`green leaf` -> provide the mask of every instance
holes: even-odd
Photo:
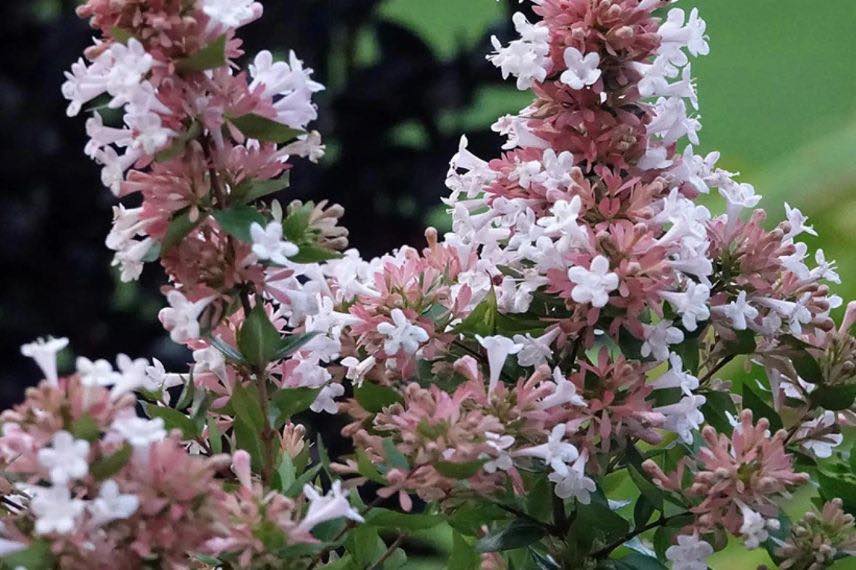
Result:
[[[317,263],[334,259],[338,259],[342,257],[339,252],[327,249],[313,243],[298,243],[299,250],[297,254],[289,258],[291,262],[304,264]]]
[[[835,386],[829,385],[818,386],[810,395],[810,398],[813,405],[822,407],[827,410],[836,411],[846,410],[851,407],[856,399],[856,385],[839,385]]]
[[[254,114],[249,114],[238,117],[229,117],[230,122],[246,136],[264,142],[270,142],[281,144],[291,142],[305,132],[292,128],[268,118]]]
[[[447,570],[478,570],[481,566],[481,558],[472,545],[458,532],[453,532],[453,536],[452,549],[446,566]]]
[[[267,424],[259,401],[254,392],[245,388],[240,384],[236,384],[234,388],[230,403],[237,417],[243,420],[253,429],[261,433]]]
[[[258,371],[263,371],[275,357],[281,346],[281,336],[271,323],[261,302],[257,302],[243,323],[237,337],[237,343],[243,357]]]
[[[416,531],[429,529],[437,526],[444,522],[444,518],[437,515],[404,513],[382,508],[373,508],[365,517],[365,524],[376,527],[398,531]]]
[[[164,422],[165,426],[168,431],[175,429],[179,429],[182,433],[184,439],[189,440],[196,438],[200,432],[199,427],[185,414],[175,409],[168,407],[164,407],[151,404],[144,404],[145,409],[150,418],[161,418]]]
[[[448,518],[447,522],[456,531],[467,536],[476,536],[481,534],[482,526],[491,522],[508,518],[508,513],[499,506],[490,502],[483,501],[476,503],[468,503],[456,509]]]
[[[208,341],[228,359],[239,364],[248,364],[239,351],[219,338],[211,337]]]
[[[821,368],[817,361],[807,349],[811,346],[801,340],[789,335],[781,338],[782,345],[789,347],[785,352],[789,356],[796,371],[804,381],[814,384],[821,384],[823,381],[823,373]]]
[[[475,546],[476,551],[481,553],[505,551],[525,547],[540,540],[545,536],[546,532],[543,526],[534,523],[523,519],[517,519],[507,526],[478,540]]]
[[[615,568],[630,570],[666,570],[666,566],[661,563],[654,557],[644,555],[638,552],[632,552],[619,560],[610,561],[616,563]]]
[[[201,124],[197,121],[193,121],[185,132],[173,140],[173,142],[166,148],[159,151],[155,156],[156,162],[165,162],[173,159],[182,154],[187,146],[188,142],[198,137],[202,130]]]
[[[314,209],[314,203],[308,202],[296,207],[291,207],[287,215],[283,221],[283,234],[288,240],[298,244],[308,240],[307,233],[310,227],[312,213]]]
[[[478,460],[474,461],[461,463],[442,461],[438,461],[433,465],[436,470],[444,476],[453,479],[469,479],[478,473],[486,462],[485,460]]]
[[[497,302],[495,293],[492,288],[486,298],[456,327],[455,332],[473,336],[477,335],[484,336],[489,336],[494,334],[496,330],[497,308]]]
[[[283,453],[277,472],[277,490],[281,492],[291,488],[291,487],[296,481],[296,470],[291,456],[287,453]]]
[[[198,72],[225,66],[226,62],[225,48],[226,46],[226,36],[224,35],[216,39],[215,41],[196,52],[176,62],[176,70],[181,73]]]
[[[315,400],[322,389],[302,387],[300,388],[288,388],[279,390],[272,395],[271,402],[278,412],[277,419],[277,423],[283,422],[289,418],[308,409]]]
[[[314,479],[323,467],[323,465],[319,463],[310,468],[301,474],[294,482],[291,486],[283,491],[283,494],[288,497],[295,497],[302,493],[304,485],[305,485]]]
[[[727,348],[731,354],[740,355],[746,355],[754,353],[757,347],[754,331],[748,330],[734,331],[736,335],[736,340],[727,344]]]
[[[90,442],[100,439],[101,431],[98,425],[92,417],[88,414],[84,414],[72,423],[70,431],[75,438],[84,440]]]
[[[379,385],[365,380],[360,387],[355,388],[354,393],[355,397],[360,405],[367,411],[373,413],[378,413],[384,408],[396,403],[404,401],[402,397],[398,392],[391,388]]]
[[[364,450],[357,448],[355,453],[356,455],[358,472],[365,477],[374,482],[383,485],[388,485],[387,481],[380,472],[377,467],[368,456]]]
[[[222,452],[222,435],[216,423],[214,416],[209,416],[207,423],[208,427],[208,440],[213,454],[218,455]]]
[[[161,255],[165,254],[182,242],[186,236],[206,219],[207,214],[199,212],[196,221],[190,221],[189,212],[186,211],[175,216],[170,222],[165,235],[161,242]]]
[[[818,473],[818,480],[820,487],[820,493],[824,500],[828,501],[839,497],[843,502],[843,508],[850,514],[856,513],[856,475],[850,472],[838,473],[831,473],[821,469]]]
[[[700,362],[699,335],[700,329],[692,333],[685,333],[685,341],[673,346],[673,350],[681,357],[685,370],[693,375],[697,375]]]
[[[235,419],[233,428],[237,447],[248,452],[251,457],[253,470],[257,471],[261,471],[263,464],[263,448],[260,436],[260,432],[247,423],[244,419],[239,417]]]
[[[644,527],[650,519],[652,514],[655,512],[655,508],[651,501],[644,495],[641,495],[637,500],[634,506],[634,528],[638,529]]]
[[[720,433],[728,435],[732,434],[733,428],[725,412],[730,413],[733,417],[737,417],[736,408],[730,394],[726,392],[712,391],[703,393],[706,400],[705,404],[701,406],[701,410],[707,422],[715,428]]]
[[[770,424],[770,428],[773,432],[777,431],[783,427],[782,421],[778,413],[766,402],[750,387],[751,380],[743,381],[742,393],[744,406],[753,411],[753,417],[756,423],[759,418],[763,417],[767,418]]]
[[[117,473],[126,465],[130,458],[133,450],[129,444],[125,443],[121,448],[112,454],[101,458],[91,465],[90,472],[97,481],[102,481],[111,477]]]
[[[246,180],[235,187],[232,191],[232,198],[237,202],[246,203],[250,203],[259,199],[287,188],[290,184],[290,175],[287,171],[282,177],[268,180]]]
[[[292,355],[318,335],[317,331],[312,333],[297,334],[288,336],[281,339],[279,346],[272,360],[275,361],[281,360]]]
[[[389,438],[385,438],[383,441],[383,447],[387,462],[390,467],[406,471],[411,468],[407,459],[396,447],[393,441]]]
[[[386,546],[379,536],[376,528],[364,525],[360,525],[350,533],[346,544],[346,548],[353,556],[359,568],[371,568],[374,564],[386,551]]]
[[[54,558],[51,549],[51,544],[43,540],[39,539],[32,542],[26,549],[16,553],[7,555],[0,558],[2,562],[2,567],[11,569],[24,568],[27,570],[42,570],[54,568]]]
[[[574,541],[578,552],[589,553],[597,550],[616,540],[618,540],[627,535],[629,528],[629,522],[612,510],[601,496],[593,495],[590,505],[578,505],[577,516],[568,534],[568,539]]]
[[[259,211],[252,207],[247,205],[237,205],[228,209],[215,211],[213,215],[223,230],[238,239],[246,243],[252,243],[250,228],[253,223],[257,223],[264,228],[267,223],[265,219]]]

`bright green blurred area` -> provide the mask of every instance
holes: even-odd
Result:
[[[708,24],[712,54],[694,63],[694,74],[698,80],[703,128],[701,152],[720,150],[722,167],[743,172],[742,181],[754,183],[773,224],[782,218],[784,201],[808,214],[821,236],[808,242],[810,246],[823,248],[828,258],[837,259],[844,284],[836,290],[846,300],[856,298],[856,97],[856,2],[852,0],[719,0],[706,2],[682,0],[678,5],[687,8],[697,5]],[[416,30],[444,58],[453,55],[459,45],[474,45],[487,27],[506,15],[504,6],[492,0],[392,0],[384,4],[381,13]],[[482,127],[502,114],[517,110],[528,103],[530,95],[518,93],[511,84],[507,89],[485,88],[471,110],[443,118],[442,125],[451,134]],[[762,563],[774,567],[765,553],[734,546],[711,559],[714,570],[751,569]],[[789,503],[786,510],[797,517],[808,508],[809,495],[804,493]],[[843,562],[835,568],[856,568],[856,563]],[[710,207],[718,213],[720,202],[712,197]]]

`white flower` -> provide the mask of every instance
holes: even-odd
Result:
[[[204,13],[216,22],[227,28],[237,28],[261,16],[262,9],[261,4],[252,0],[202,0],[202,9]]]
[[[661,136],[664,145],[671,145],[686,136],[694,146],[700,143],[697,132],[701,129],[701,123],[697,118],[689,117],[687,113],[686,102],[680,97],[662,97],[657,100],[654,109],[654,117],[647,126],[648,134]]]
[[[488,394],[492,393],[494,389],[499,381],[501,373],[508,356],[516,354],[521,351],[524,345],[515,343],[512,339],[498,335],[494,336],[482,337],[476,334],[476,338],[480,345],[486,350],[487,354],[489,369],[489,381]]]
[[[308,533],[316,526],[324,522],[344,517],[357,522],[364,522],[363,518],[356,510],[352,508],[347,499],[348,492],[341,489],[341,481],[335,480],[332,485],[327,495],[320,495],[313,485],[305,485],[303,491],[309,502],[307,513],[297,527],[296,531]]]
[[[139,499],[136,495],[130,494],[121,494],[118,485],[114,480],[111,479],[104,482],[101,486],[98,497],[88,506],[88,508],[92,516],[93,525],[100,526],[116,520],[126,519],[133,515],[139,507]]]
[[[283,152],[288,154],[306,158],[311,162],[317,164],[325,155],[327,146],[323,144],[321,136],[318,131],[312,131],[299,136],[296,141],[287,145],[283,148]]]
[[[313,412],[319,413],[324,412],[335,415],[338,411],[338,406],[334,398],[342,396],[345,390],[341,384],[331,383],[323,387],[310,407]]]
[[[586,407],[586,402],[576,391],[576,387],[573,382],[569,381],[559,367],[556,367],[553,372],[554,386],[552,393],[541,400],[538,407],[543,410],[566,404],[579,407]]]
[[[779,520],[773,519],[767,519],[744,504],[740,502],[740,506],[743,517],[743,522],[739,531],[743,538],[745,546],[750,550],[758,547],[769,538],[769,530],[778,530],[780,526]]]
[[[590,303],[593,307],[602,308],[608,303],[609,293],[617,289],[619,285],[618,275],[609,271],[609,261],[606,257],[599,255],[592,260],[589,270],[582,267],[574,267],[568,270],[568,278],[576,285],[571,293],[572,299],[578,303]]]
[[[824,253],[822,249],[817,249],[815,253],[815,260],[818,266],[810,271],[810,277],[819,280],[823,279],[836,284],[841,284],[841,277],[836,271],[836,265],[835,261],[827,261]]]
[[[803,214],[798,208],[792,208],[787,202],[784,204],[786,213],[787,220],[790,226],[790,229],[783,239],[786,240],[791,239],[803,233],[807,233],[814,236],[818,235],[812,226],[807,225],[808,217]]]
[[[181,374],[173,373],[167,373],[161,361],[153,357],[151,365],[146,368],[146,374],[148,378],[148,385],[152,391],[161,390],[168,397],[167,389],[178,386],[183,385],[185,381]]]
[[[76,361],[76,368],[81,379],[81,383],[85,386],[109,386],[115,383],[118,375],[114,370],[112,365],[106,360],[100,359],[93,362],[87,358],[83,357],[79,357]]]
[[[69,342],[67,338],[57,338],[49,337],[46,339],[40,338],[33,342],[26,344],[21,347],[21,353],[22,355],[33,359],[41,370],[49,384],[54,385],[58,383],[57,363],[56,360],[57,354],[67,347]]]
[[[176,133],[170,129],[164,127],[161,118],[157,113],[151,112],[133,114],[126,114],[125,119],[126,124],[130,127],[133,133],[133,146],[140,149],[147,154],[152,155],[165,146]]]
[[[252,223],[250,230],[252,241],[252,252],[261,260],[269,260],[278,265],[286,265],[289,263],[287,258],[294,256],[299,252],[298,246],[286,240],[283,240],[283,228],[281,223],[273,221],[263,228],[259,223]]]
[[[684,341],[684,332],[674,326],[671,321],[664,320],[654,325],[643,325],[645,336],[645,340],[641,347],[640,352],[643,357],[647,357],[653,355],[655,361],[660,362],[665,360],[669,357],[670,351],[669,345],[674,344],[678,344]]]
[[[705,285],[700,284],[690,281],[685,292],[662,292],[661,296],[670,303],[675,310],[681,315],[684,328],[688,331],[692,332],[696,330],[698,321],[704,321],[709,318],[710,312],[707,303],[710,296],[710,288]]]
[[[143,449],[154,443],[164,440],[167,435],[164,422],[162,418],[156,418],[148,420],[134,416],[129,416],[122,418],[117,418],[111,426],[111,431],[116,434],[129,443],[135,448],[139,449]]]
[[[554,238],[560,238],[555,247],[561,251],[567,250],[576,243],[586,241],[587,237],[585,232],[577,222],[582,205],[580,196],[574,196],[570,201],[560,200],[554,203],[550,209],[551,216],[542,217],[537,222],[538,226],[544,227],[544,235]]]
[[[51,487],[34,487],[35,496],[31,503],[31,508],[36,518],[35,530],[37,534],[43,535],[52,533],[61,534],[68,534],[75,528],[78,519],[85,509],[84,501],[72,498],[69,489],[63,485],[58,485]]]
[[[192,355],[194,362],[193,372],[195,376],[210,372],[214,374],[221,380],[226,380],[227,376],[225,359],[222,353],[216,347],[210,346],[205,348],[193,351]]]
[[[560,81],[565,84],[576,90],[582,89],[586,86],[592,85],[597,82],[601,75],[601,71],[598,67],[600,63],[600,55],[596,52],[591,52],[584,55],[577,49],[572,47],[567,47],[564,53],[564,61],[568,69],[562,73],[560,77]]]
[[[740,291],[737,298],[733,301],[725,305],[713,307],[711,311],[724,316],[730,320],[735,330],[746,330],[748,327],[748,322],[754,321],[759,316],[759,311],[747,302],[747,295],[745,291]]]
[[[312,101],[313,93],[323,90],[324,86],[310,79],[313,69],[303,67],[303,63],[293,51],[289,51],[289,62],[275,61],[270,51],[263,51],[258,53],[249,69],[253,80],[248,88],[252,91],[261,87],[262,96],[274,98],[274,108],[276,112],[276,121],[296,129],[305,130],[307,124],[317,118],[317,110]],[[321,141],[311,136],[306,139],[307,146],[304,150],[308,152],[310,157],[319,152],[319,147],[315,142]]]
[[[377,361],[375,357],[371,356],[361,361],[355,357],[349,356],[341,361],[341,365],[346,367],[347,369],[345,377],[353,382],[357,385],[361,385],[367,373],[376,365]]]
[[[513,466],[513,460],[507,451],[515,442],[514,437],[509,435],[502,435],[491,432],[486,432],[485,435],[487,444],[496,451],[496,456],[489,460],[482,466],[486,473],[494,473],[498,470],[509,471]]]
[[[709,54],[709,46],[705,35],[706,25],[705,21],[699,17],[697,8],[693,8],[687,20],[683,9],[675,8],[669,11],[666,21],[659,27],[658,34],[661,38],[660,53],[666,55],[677,65],[684,65],[688,59],[679,51],[685,47],[694,56],[705,55]]]
[[[488,60],[501,70],[503,79],[507,79],[511,75],[517,77],[517,88],[522,91],[530,89],[535,82],[543,82],[547,75],[547,69],[550,65],[549,54],[549,30],[543,22],[531,24],[522,13],[516,12],[512,18],[516,29],[522,38],[514,41],[504,48],[496,36],[490,38],[495,51],[487,56]]]
[[[563,441],[566,431],[566,424],[558,424],[552,430],[546,443],[533,447],[521,449],[511,453],[515,457],[534,457],[542,460],[547,464],[555,471],[562,472],[567,469],[567,464],[576,460],[579,456],[577,448],[573,445]]]
[[[583,451],[575,462],[570,467],[563,470],[555,471],[548,476],[549,480],[555,483],[555,492],[556,496],[563,499],[574,498],[583,504],[588,505],[591,500],[591,495],[596,489],[596,485],[595,481],[585,475],[585,468],[588,458],[587,452]]]
[[[836,422],[835,412],[827,410],[819,417],[803,423],[795,435],[795,440],[799,441],[801,446],[818,458],[823,459],[831,457],[834,448],[841,444],[844,438],[842,434],[833,432],[832,429]]]
[[[198,319],[207,306],[213,301],[215,297],[207,297],[194,302],[190,301],[178,290],[171,290],[166,296],[170,307],[162,309],[159,314],[159,318],[170,335],[171,339],[177,343],[183,343],[198,338],[200,334]]]
[[[693,442],[693,431],[697,430],[704,421],[704,415],[698,408],[706,402],[706,397],[698,395],[686,395],[678,403],[654,408],[653,411],[663,414],[666,419],[662,427],[676,434],[685,442],[689,444]]]
[[[117,366],[119,373],[116,378],[115,384],[111,390],[111,398],[115,399],[126,393],[134,392],[139,389],[155,390],[157,387],[152,384],[148,372],[149,362],[145,359],[132,359],[124,354],[117,355]]]
[[[551,346],[561,332],[559,327],[555,327],[540,337],[534,338],[530,334],[522,335],[515,335],[513,338],[514,343],[522,345],[522,349],[517,354],[517,360],[519,365],[523,367],[536,367],[546,363],[552,356],[553,352]]]
[[[418,351],[420,344],[429,340],[429,334],[421,327],[411,324],[401,309],[393,309],[391,315],[392,323],[385,322],[381,323],[377,326],[377,331],[388,338],[384,343],[384,351],[388,357],[398,354],[400,350],[409,355],[413,355]]]
[[[700,381],[694,376],[684,371],[681,357],[677,353],[672,353],[669,357],[671,368],[663,374],[650,385],[656,389],[680,388],[687,395],[691,395],[693,390],[697,389]]]
[[[811,293],[806,292],[801,298],[794,302],[770,298],[762,298],[758,300],[758,303],[771,309],[779,316],[788,320],[789,328],[793,334],[798,336],[802,334],[802,325],[810,323],[813,319],[811,311],[807,308],[806,304],[811,300]]]
[[[319,388],[327,384],[333,376],[324,367],[320,365],[320,358],[318,354],[311,354],[309,357],[299,357],[299,363],[294,369],[289,377],[289,384],[298,387]]]
[[[40,449],[38,453],[38,460],[41,466],[48,470],[51,480],[54,484],[63,485],[72,480],[80,479],[86,476],[89,468],[88,459],[90,444],[84,440],[77,440],[69,433],[65,431],[57,431],[52,438],[52,447]]]
[[[710,544],[701,540],[695,533],[694,535],[679,535],[677,538],[677,544],[669,547],[666,551],[666,557],[672,564],[673,570],[708,570],[707,558],[713,554],[714,550]]]

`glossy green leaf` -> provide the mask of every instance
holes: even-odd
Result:
[[[70,432],[75,438],[84,440],[90,442],[100,439],[101,431],[97,423],[89,414],[84,414],[73,422],[71,426]]]
[[[257,303],[250,312],[242,325],[237,337],[238,348],[245,359],[259,371],[264,370],[269,363],[274,359],[281,346],[281,337],[270,321],[262,303]]]
[[[103,481],[113,476],[121,470],[127,463],[131,456],[133,449],[129,444],[125,443],[119,450],[96,461],[90,466],[90,474],[98,481]]]
[[[284,144],[292,141],[305,132],[293,129],[283,124],[262,116],[254,114],[248,114],[238,117],[231,117],[229,121],[246,136],[264,142],[271,142],[279,144]]]
[[[460,463],[443,461],[438,461],[433,465],[436,470],[443,475],[451,479],[469,479],[478,473],[482,468],[486,461],[483,460]]]
[[[823,385],[818,387],[810,394],[810,398],[813,405],[822,407],[827,410],[840,411],[850,408],[856,400],[856,385],[840,385],[836,386],[828,385]]]
[[[376,384],[365,380],[360,386],[355,388],[354,393],[356,399],[361,406],[367,411],[373,413],[378,413],[384,408],[393,404],[403,401],[402,396],[394,389]]]
[[[182,433],[184,439],[188,440],[195,439],[200,433],[199,427],[194,423],[192,419],[183,413],[173,408],[160,406],[149,404],[144,404],[146,411],[150,418],[161,418],[164,422],[165,426],[168,431],[175,429],[179,429]]]
[[[545,536],[546,532],[543,526],[534,523],[523,519],[517,519],[505,527],[478,540],[475,546],[476,551],[481,553],[505,551],[524,547],[540,540]]]
[[[247,389],[240,384],[236,384],[229,402],[237,417],[243,420],[253,429],[261,433],[267,423],[257,396],[254,392]]]
[[[197,227],[206,219],[207,215],[200,212],[195,220],[191,221],[189,213],[186,211],[175,216],[170,222],[168,226],[167,231],[161,242],[161,256],[167,253],[183,241],[186,236]]]
[[[398,531],[416,531],[434,528],[444,522],[444,518],[437,515],[404,513],[382,508],[373,508],[365,517],[365,524],[376,527]]]
[[[246,180],[235,187],[232,191],[232,199],[238,202],[245,203],[251,203],[266,196],[280,191],[290,186],[290,175],[287,171],[284,175],[278,178],[267,180]]]
[[[476,306],[470,314],[456,327],[455,332],[475,336],[475,335],[486,336],[492,335],[496,332],[497,306],[497,302],[495,292],[491,289],[486,298]]]
[[[478,570],[481,566],[481,558],[479,554],[471,544],[458,532],[453,532],[452,549],[446,565],[446,570]]]
[[[308,409],[315,400],[321,389],[303,387],[299,388],[287,388],[279,390],[272,395],[271,400],[273,406],[278,412],[277,419],[278,423],[283,422],[291,417]]]
[[[267,222],[260,212],[251,206],[245,205],[237,205],[228,209],[215,211],[213,215],[222,229],[239,240],[248,243],[252,243],[250,228],[255,222],[264,228],[267,224]]]
[[[226,63],[226,56],[225,52],[226,42],[226,36],[223,35],[198,51],[176,62],[176,68],[180,73],[199,72],[224,66]]]
[[[743,399],[743,405],[752,411],[755,422],[762,417],[767,418],[770,423],[770,429],[774,432],[782,428],[783,424],[781,418],[778,413],[751,388],[751,381],[747,381],[743,383],[742,391]]]
[[[338,259],[342,257],[341,253],[333,250],[330,250],[313,243],[303,243],[298,244],[299,250],[297,254],[289,258],[291,262],[305,264],[317,263],[334,259]]]

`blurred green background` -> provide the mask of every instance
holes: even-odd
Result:
[[[856,298],[856,89],[856,3],[852,0],[825,0],[819,3],[802,0],[715,0],[677,3],[684,8],[699,7],[710,37],[711,54],[692,63],[698,83],[703,127],[699,152],[721,151],[721,167],[742,173],[741,181],[754,183],[772,222],[782,218],[784,201],[808,214],[820,237],[810,238],[809,246],[823,248],[828,258],[837,259],[843,283],[836,291],[846,300]],[[492,0],[391,0],[381,7],[383,15],[411,27],[442,56],[451,58],[462,45],[470,47],[483,36],[486,27],[505,17],[505,8]],[[484,127],[500,115],[515,111],[528,104],[531,95],[519,92],[510,83],[507,88],[491,86],[481,89],[472,108],[441,117],[442,128],[461,133]],[[736,543],[710,560],[714,570],[754,568],[760,564],[776,567],[762,549],[749,552]],[[808,493],[801,494],[786,507],[796,517],[808,508]],[[363,37],[360,46],[360,57],[372,58],[371,37]],[[403,141],[420,144],[418,135],[404,128],[398,134]],[[440,209],[428,221],[440,225],[445,221]],[[715,213],[722,210],[717,196],[708,201]],[[835,568],[856,568],[856,562],[842,561]]]

